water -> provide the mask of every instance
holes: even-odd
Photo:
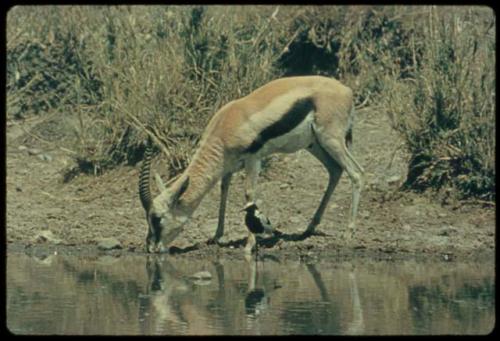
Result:
[[[182,257],[129,255],[116,258],[109,256],[89,258],[55,255],[39,259],[18,252],[7,256],[7,328],[15,334],[154,334],[200,335],[221,334],[239,335],[316,334],[356,335],[421,334],[485,334],[491,332],[495,322],[494,263],[436,263],[409,261],[391,262],[362,259],[347,261],[325,260],[315,264],[267,259],[258,262],[226,259],[214,260],[195,260]]]

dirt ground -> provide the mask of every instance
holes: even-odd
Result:
[[[350,203],[351,187],[348,176],[344,173],[317,230],[323,234],[302,240],[293,240],[305,229],[317,207],[327,185],[328,177],[321,164],[306,151],[273,157],[268,168],[261,175],[258,188],[261,209],[284,235],[280,238],[262,240],[262,253],[271,257],[303,258],[367,256],[394,259],[410,257],[425,258],[433,257],[444,260],[467,259],[484,256],[493,257],[495,249],[495,207],[457,202],[446,203],[431,194],[419,194],[397,191],[399,184],[404,181],[407,158],[399,136],[391,129],[387,116],[368,108],[357,113],[354,130],[354,155],[366,172],[366,183],[361,200],[357,233],[352,240],[342,239],[342,232],[346,226]],[[6,181],[7,196],[6,235],[8,250],[69,253],[87,252],[99,254],[98,244],[107,238],[115,238],[122,248],[108,252],[119,254],[127,252],[143,252],[147,226],[144,213],[139,201],[137,184],[139,167],[122,167],[99,176],[81,175],[66,183],[62,182],[64,170],[73,164],[70,151],[63,146],[31,138],[27,141],[26,136],[36,124],[36,120],[25,122],[7,122]],[[170,253],[184,256],[205,257],[209,255],[242,257],[247,234],[241,210],[244,204],[243,185],[244,174],[240,173],[233,179],[227,208],[225,234],[221,242],[222,246],[205,244],[216,230],[219,196],[219,186],[214,187],[201,204],[183,233],[171,244]],[[158,157],[152,165],[162,175],[164,157]]]

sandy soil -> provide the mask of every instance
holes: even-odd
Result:
[[[352,240],[344,240],[341,235],[346,226],[350,203],[351,186],[347,175],[343,175],[317,231],[323,234],[303,240],[294,240],[306,227],[318,205],[327,183],[327,174],[320,163],[305,151],[294,154],[273,157],[270,167],[261,175],[258,188],[261,208],[269,217],[277,229],[284,233],[282,238],[263,240],[261,250],[268,256],[305,258],[350,256],[354,254],[390,258],[419,257],[436,257],[447,260],[493,255],[495,246],[495,208],[450,201],[444,205],[431,194],[423,195],[397,191],[404,178],[407,158],[402,151],[400,138],[391,128],[386,116],[369,109],[358,112],[354,129],[354,155],[366,171],[366,186],[362,195],[357,233]],[[7,122],[6,180],[7,196],[7,245],[10,250],[38,250],[42,252],[99,252],[97,244],[106,238],[116,238],[122,247],[112,253],[142,252],[147,226],[137,193],[138,167],[122,167],[97,177],[81,175],[63,184],[63,173],[73,162],[69,151],[56,143],[45,143],[32,138],[26,139],[26,133],[36,126],[36,121],[22,123]],[[172,244],[170,252],[187,256],[203,257],[210,255],[241,257],[247,233],[243,221],[243,174],[239,174],[233,179],[227,210],[225,235],[221,246],[205,244],[215,231],[219,198],[219,186],[215,187],[206,197],[183,233]],[[161,173],[165,162],[159,156],[152,165]]]

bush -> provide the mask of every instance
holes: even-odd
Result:
[[[439,8],[430,10],[429,15],[423,22],[423,29],[419,41],[424,42],[421,60],[411,73],[411,78],[401,84],[395,85],[387,104],[393,119],[394,125],[405,137],[411,156],[408,175],[405,187],[424,191],[428,187],[439,189],[451,186],[459,190],[462,197],[477,197],[488,200],[495,199],[495,55],[495,44],[494,33],[489,31],[493,27],[494,19],[490,10],[480,11]]]
[[[55,108],[71,103],[79,105],[90,105],[98,103],[102,100],[101,83],[94,74],[92,62],[88,60],[82,60],[77,51],[86,49],[84,43],[76,40],[75,36],[69,32],[63,35],[56,31],[54,40],[49,42],[27,41],[13,47],[7,55],[7,76],[8,82],[6,86],[11,100],[8,106],[7,117],[21,118],[25,115],[39,114],[47,111],[51,108]],[[79,83],[78,89],[73,85]]]
[[[8,83],[9,117],[18,118],[40,113],[56,113],[48,124],[59,121],[60,130],[74,135],[71,143],[76,151],[75,161],[83,172],[97,173],[124,162],[133,164],[139,160],[146,131],[155,136],[155,140],[169,157],[170,173],[174,174],[184,169],[208,120],[223,103],[242,96],[280,75],[273,68],[275,49],[279,44],[280,22],[270,17],[277,7],[257,6],[248,12],[244,7],[208,6],[123,6],[117,7],[46,6],[42,7],[16,7],[8,14]],[[42,15],[45,21],[29,21],[39,25],[24,26],[22,22]]]
[[[365,6],[28,6],[11,9],[7,18],[7,118],[15,119],[44,114],[47,118],[33,130],[52,141],[62,141],[74,150],[77,167],[70,174],[82,171],[98,174],[104,170],[124,163],[133,164],[141,160],[146,134],[153,136],[157,146],[167,155],[170,176],[174,175],[186,167],[202,132],[211,116],[225,103],[248,93],[271,80],[284,75],[321,74],[338,78],[355,90],[357,104],[372,105],[377,111],[389,113],[396,129],[404,136],[411,158],[405,187],[417,189],[454,187],[465,197],[472,196],[490,200],[495,198],[494,133],[495,55],[494,16],[491,9],[479,7]]]

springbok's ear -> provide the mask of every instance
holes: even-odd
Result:
[[[158,188],[161,191],[159,192],[164,192],[166,189],[166,187],[161,178],[157,172],[154,173],[156,183]]]
[[[177,205],[179,200],[183,193],[187,190],[189,183],[189,177],[186,177],[182,184],[179,188],[177,192],[172,196],[171,201],[171,205],[172,207]]]

